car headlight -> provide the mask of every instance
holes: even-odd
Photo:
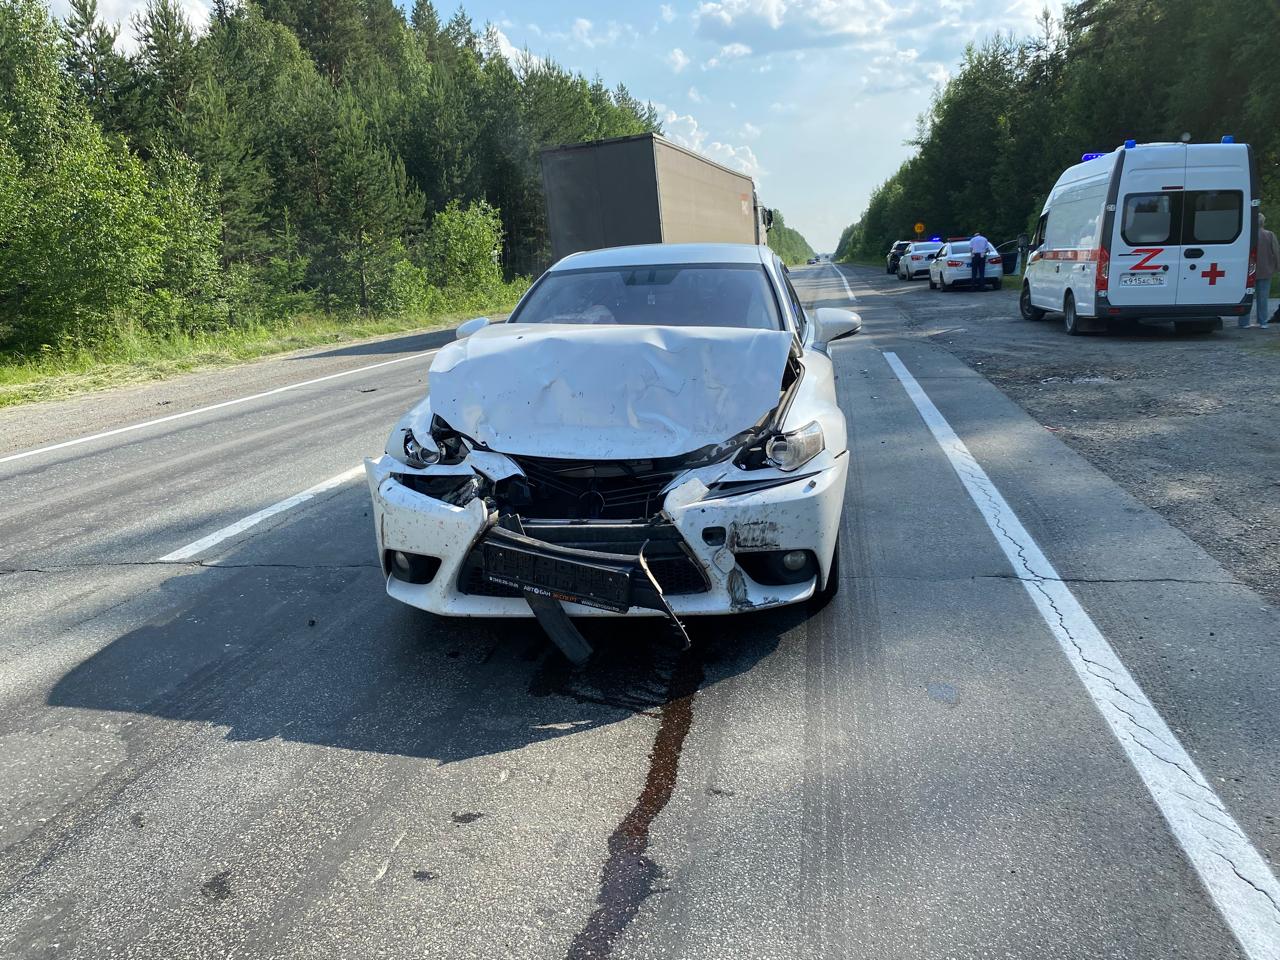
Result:
[[[772,437],[766,442],[765,453],[770,463],[778,469],[787,472],[794,471],[821,453],[825,447],[825,439],[820,425],[814,421],[796,430]]]
[[[420,469],[436,464],[441,460],[441,451],[433,438],[428,444],[422,444],[416,437],[411,429],[405,429],[403,440],[404,459],[409,466]]]

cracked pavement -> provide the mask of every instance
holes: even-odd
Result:
[[[426,362],[407,362],[0,467],[0,958],[184,957],[713,958],[1245,958],[1126,751],[1137,750],[1170,767],[1168,794],[1193,817],[1214,867],[1268,896],[1234,852],[1246,841],[1274,867],[1280,848],[1280,619],[1247,572],[1222,562],[1123,483],[1102,472],[990,382],[972,356],[1007,305],[1003,294],[926,298],[927,291],[849,270],[865,332],[832,348],[851,431],[851,475],[842,536],[842,589],[828,608],[694,621],[687,655],[652,621],[592,621],[583,628],[600,653],[584,671],[569,670],[531,622],[443,621],[387,600],[373,551],[367,491],[357,480],[182,562],[157,558],[345,470],[380,447],[393,421],[422,392]],[[132,395],[67,402],[25,417],[24,444],[75,436],[77,402],[96,430],[138,419],[157,396],[182,406],[182,379]],[[421,350],[422,338],[402,338],[273,361],[262,372],[270,386]],[[980,491],[980,510],[884,361],[883,350],[896,352],[973,456],[964,477]],[[792,274],[809,305],[849,304],[830,267]],[[254,366],[192,380],[194,397],[253,393]],[[1076,601],[1117,657],[1101,656],[1070,607]],[[1106,706],[1096,708],[1077,669],[1097,683]],[[951,353],[939,331],[966,338],[968,352]],[[1003,525],[997,495],[1026,529]]]

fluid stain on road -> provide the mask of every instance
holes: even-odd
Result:
[[[634,806],[613,832],[608,842],[609,855],[601,871],[597,906],[571,944],[566,956],[567,960],[598,960],[609,956],[618,938],[637,915],[641,905],[655,890],[655,884],[662,876],[662,868],[646,855],[652,824],[671,799],[677,780],[680,757],[692,723],[694,699],[705,675],[699,653],[691,649],[682,652],[670,679],[667,698],[660,710],[658,730],[648,760],[648,771],[643,788]]]

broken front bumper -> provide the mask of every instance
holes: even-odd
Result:
[[[653,543],[645,549],[671,611],[680,616],[725,614],[792,604],[808,599],[826,579],[832,565],[849,461],[843,456],[823,457],[802,475],[765,488],[738,493],[731,487],[707,487],[695,476],[674,485],[665,498],[665,520],[658,524],[532,522],[525,533],[550,545],[579,549],[584,541],[613,544],[600,553],[637,555],[641,544]],[[457,506],[415,491],[396,478],[407,469],[391,456],[365,461],[374,509],[375,533],[390,596],[439,616],[530,617],[531,610],[524,597],[486,588],[482,572],[477,571],[482,545],[497,520],[481,497]],[[768,585],[753,580],[738,562],[737,555],[781,550],[807,550],[816,557],[818,573],[799,583]],[[411,583],[391,575],[389,557],[394,550],[440,560],[428,582]],[[615,611],[574,603],[563,604],[572,616],[617,616]],[[632,605],[625,616],[662,615],[660,610]]]

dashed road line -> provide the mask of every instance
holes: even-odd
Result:
[[[292,390],[392,365],[432,356],[439,351],[434,349],[429,351],[421,352],[290,384],[265,391],[166,416],[52,444],[0,457],[0,464],[16,461],[43,453],[59,450],[178,420],[280,394]]]
[[[363,464],[350,469],[216,531],[160,558],[157,562],[165,563],[187,561],[218,544],[247,530],[272,517],[310,500],[355,478],[364,472]]]
[[[1280,881],[1206,780],[1198,767],[974,457],[896,354],[887,350],[884,356],[983,517],[1038,610],[1147,789],[1246,956],[1252,960],[1280,960]]]

